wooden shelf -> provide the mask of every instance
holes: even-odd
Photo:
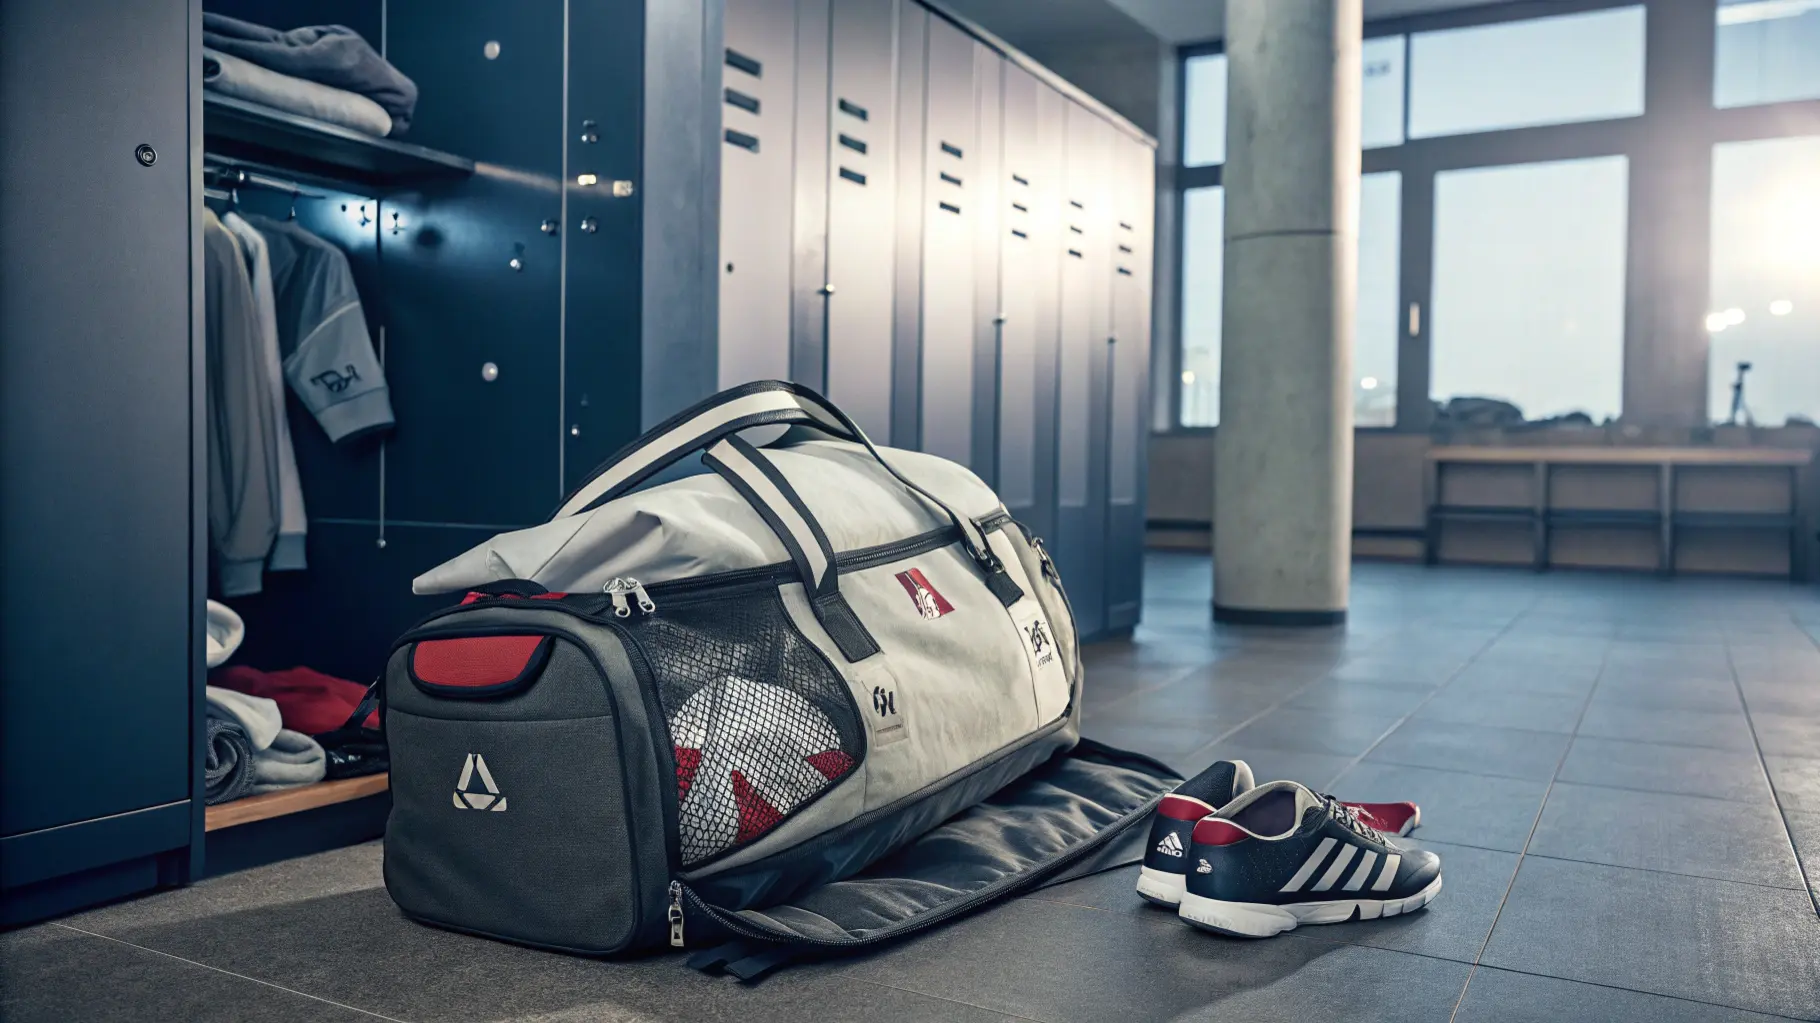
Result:
[[[345,128],[226,96],[204,92],[204,144],[210,154],[255,161],[332,180],[380,186],[402,187],[427,180],[466,177],[474,173],[475,162],[464,157],[391,139],[373,137]]]
[[[254,796],[208,807],[205,816],[205,831],[209,832],[362,798],[387,791],[389,787],[389,773],[330,781],[283,791]]]

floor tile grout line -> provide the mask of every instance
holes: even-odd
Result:
[[[1524,856],[1555,862],[1580,864],[1641,872],[1691,880],[1707,881],[1744,886],[1766,891],[1779,892],[1806,892],[1806,886],[1781,886],[1741,880],[1655,868],[1626,865],[1559,855],[1528,852]]]
[[[1479,969],[1516,882],[1557,780],[1574,745],[1571,739],[1560,756],[1534,816],[1522,849],[1518,851],[1516,862],[1483,941],[1474,957],[1470,970],[1448,1022],[1454,1023],[1469,993],[1471,984]],[[1579,716],[1576,721],[1573,736],[1577,738],[1579,728],[1588,712],[1610,657],[1615,638],[1607,638],[1601,658],[1600,669],[1583,701]]]
[[[1710,802],[1737,805],[1757,805],[1749,800],[1685,792],[1675,792],[1629,786],[1561,779],[1557,779],[1560,783],[1580,788],[1591,788],[1645,795],[1657,795],[1680,799],[1696,799]],[[1488,774],[1487,777],[1503,777]],[[1741,751],[1733,751],[1743,755]]]
[[[1770,789],[1772,798],[1783,826],[1783,835],[1800,875],[1810,903],[1816,914],[1820,917],[1820,892],[1815,889],[1820,883],[1820,878],[1810,874],[1793,837],[1793,828],[1788,818],[1788,812],[1769,772],[1766,756],[1758,733],[1754,716],[1751,712],[1748,698],[1738,677],[1729,639],[1725,645],[1727,660],[1731,670],[1733,683],[1744,706],[1745,717],[1757,756],[1757,764],[1764,782]]]
[[[1706,1000],[1590,980],[1564,977],[1501,966],[1487,965],[1484,969],[1524,976],[1590,986],[1610,990],[1678,1001],[1695,1005],[1702,1005],[1767,1016],[1771,1018],[1801,1020],[1802,1018],[1760,1008],[1751,1008],[1730,1003],[1715,1002]]]
[[[91,931],[62,922],[52,922],[52,926],[128,947],[283,992],[393,1023],[407,1023],[394,1017],[315,995],[282,985],[142,945],[114,936]]]
[[[966,1001],[915,989],[887,983],[869,978],[860,977],[855,979],[865,984],[968,1007],[1000,1015],[1010,1019],[1027,1020],[1033,1023],[1057,1023],[1054,1021]]]

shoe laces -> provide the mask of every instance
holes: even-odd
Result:
[[[1331,795],[1323,794],[1327,809],[1332,816],[1360,836],[1381,843],[1386,843],[1385,835],[1363,821],[1355,810]]]

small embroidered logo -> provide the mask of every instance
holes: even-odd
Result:
[[[342,370],[329,369],[311,378],[311,382],[324,387],[332,393],[341,393],[361,378],[354,365],[349,364]]]
[[[875,686],[872,692],[872,700],[875,711],[882,717],[891,717],[897,714],[895,703],[895,691],[881,686]]]
[[[482,755],[470,753],[466,757],[461,773],[453,794],[453,805],[458,809],[489,810],[495,812],[504,812],[507,808],[507,798],[502,795]],[[477,779],[480,785],[478,791],[472,786]]]
[[[896,577],[906,590],[921,616],[926,619],[936,619],[954,610],[953,606],[931,585],[920,569],[913,568],[906,571],[897,573]]]
[[[1208,874],[1212,872],[1212,868],[1209,862],[1205,859],[1200,859],[1196,871],[1199,874]]]
[[[1157,851],[1165,855],[1180,858],[1183,854],[1183,846],[1179,836],[1171,830],[1157,846]]]

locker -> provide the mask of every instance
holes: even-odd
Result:
[[[1106,525],[1106,438],[1110,297],[1107,225],[1107,148],[1111,129],[1085,108],[1069,102],[1066,117],[1064,205],[1061,209],[1063,257],[1057,420],[1058,520],[1053,552],[1068,583],[1080,631],[1085,636],[1098,635],[1106,627],[1104,582]]]
[[[920,442],[920,392],[923,250],[924,146],[929,32],[932,19],[927,9],[907,0],[899,6],[898,79],[896,102],[897,174],[894,307],[891,376],[892,407],[890,436],[893,447],[916,448]]]
[[[981,157],[977,131],[975,42],[945,20],[930,19],[927,51],[926,132],[923,147],[923,253],[921,295],[920,449],[963,464],[973,463],[973,410],[977,243],[974,222],[979,215],[978,198]]]
[[[898,0],[845,0],[832,6],[827,193],[826,392],[872,436],[881,440],[890,436],[892,386],[893,300],[896,286],[897,48]]]
[[[729,0],[725,12],[725,57],[723,65],[719,386],[723,388],[755,379],[788,378],[791,367],[791,272],[793,225],[795,14],[794,0]]]
[[[1055,372],[1060,265],[1061,145],[1064,98],[1020,68],[1006,64],[1003,87],[1003,164],[1000,174],[1000,331],[997,457],[997,488],[1011,513],[1041,536],[1053,538],[1055,514]]]
[[[979,152],[972,168],[973,184],[971,217],[975,236],[972,443],[971,465],[975,472],[990,484],[995,484],[999,473],[996,465],[998,389],[999,333],[1004,317],[1000,303],[1001,173],[1003,159],[1002,94],[1006,63],[997,53],[982,44],[974,43],[975,71],[976,148]]]
[[[1136,625],[1141,605],[1147,443],[1149,360],[1151,222],[1154,192],[1154,153],[1148,145],[1116,132],[1112,137],[1113,172],[1112,293],[1111,398],[1109,430],[1106,596],[1108,630],[1128,629]]]

